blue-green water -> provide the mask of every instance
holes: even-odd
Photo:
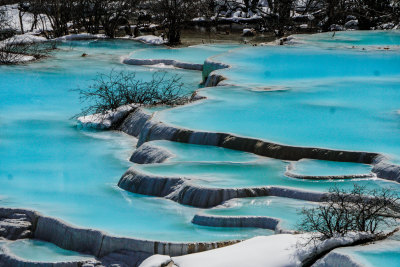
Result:
[[[158,140],[146,143],[167,150],[173,154],[172,158],[168,159],[169,162],[183,162],[187,161],[198,162],[246,162],[256,161],[262,158],[254,154],[240,151],[232,150],[214,146],[208,146],[191,144],[183,143],[173,142],[162,140]]]
[[[400,44],[400,30],[389,30],[387,31],[356,31],[330,32],[308,35],[304,34],[292,35],[301,42],[304,42],[309,45],[321,45],[331,47],[344,46],[351,47],[355,46],[364,47],[369,47],[374,46],[378,47],[399,46]]]
[[[361,179],[325,180],[313,180],[290,178],[284,175],[286,164],[278,160],[265,160],[252,163],[203,162],[178,162],[158,164],[142,165],[136,165],[135,169],[145,173],[163,177],[177,177],[184,178],[195,184],[207,187],[237,188],[242,187],[275,186],[285,186],[313,191],[326,192],[333,186],[337,185],[344,189],[351,189],[355,183],[366,186],[371,189],[376,188],[389,187],[400,191],[400,184],[375,178]]]
[[[294,169],[290,172],[297,174],[309,176],[328,176],[349,175],[353,175],[368,174],[371,172],[372,166],[364,164],[353,163],[345,162],[338,162],[318,160],[302,159],[294,164]]]
[[[79,112],[81,107],[77,93],[70,89],[88,86],[98,73],[108,72],[112,69],[118,70],[135,71],[140,78],[149,79],[156,70],[144,67],[126,66],[120,63],[120,57],[138,49],[144,49],[145,45],[128,41],[83,41],[63,44],[49,59],[27,65],[11,66],[0,66],[0,205],[35,209],[48,215],[57,217],[79,226],[104,230],[112,234],[157,240],[184,241],[205,241],[244,238],[264,233],[254,229],[238,229],[230,230],[195,226],[190,222],[197,210],[164,199],[132,194],[117,188],[118,180],[131,164],[128,159],[136,144],[136,139],[117,132],[95,132],[78,130],[75,121],[69,118]],[[170,70],[168,75],[181,74],[189,90],[195,90],[201,80],[201,74],[193,71]],[[87,57],[81,57],[81,53],[88,53]]]
[[[22,240],[0,243],[0,245],[6,249],[12,254],[24,260],[36,262],[49,262],[53,263],[60,262],[81,261],[90,260],[94,260],[93,256],[86,255],[71,251],[65,250],[51,243],[41,241],[37,240],[26,240],[22,239]]]
[[[158,118],[163,121],[184,127],[217,132],[227,132],[266,140],[289,145],[378,152],[388,155],[398,160],[400,156],[400,117],[398,113],[400,100],[400,53],[384,53],[366,52],[362,55],[339,51],[321,52],[317,51],[315,56],[306,57],[311,51],[304,52],[299,48],[266,48],[254,50],[250,48],[240,56],[240,67],[221,71],[228,79],[227,83],[242,83],[251,87],[225,86],[201,89],[201,93],[210,98],[194,104],[158,112]],[[268,63],[261,53],[269,54],[278,60]],[[245,60],[250,60],[249,67],[245,67]],[[379,72],[379,76],[373,75],[374,72]]]
[[[231,199],[222,206],[210,209],[204,212],[206,214],[224,216],[265,216],[280,219],[282,228],[296,230],[300,222],[301,216],[301,210],[304,208],[309,208],[315,206],[316,203],[279,197],[260,197],[257,198]]]
[[[333,49],[332,45],[342,46],[338,40],[326,49],[325,45],[316,46],[237,48],[233,46],[198,46],[182,49],[156,48],[128,41],[81,41],[65,43],[48,59],[27,65],[0,66],[0,206],[31,208],[80,226],[104,230],[113,234],[157,240],[182,241],[209,241],[245,238],[270,232],[255,229],[219,228],[196,226],[190,222],[199,209],[181,205],[165,199],[132,194],[117,188],[119,177],[132,165],[128,160],[136,144],[136,139],[121,133],[78,130],[75,121],[68,119],[80,111],[81,104],[75,88],[88,86],[97,74],[117,70],[135,71],[139,77],[147,81],[159,68],[121,65],[121,57],[166,58],[200,64],[206,57],[219,54],[214,59],[232,65],[232,69],[220,70],[230,86],[200,89],[209,98],[183,107],[156,111],[156,116],[165,122],[194,129],[232,133],[291,145],[321,147],[379,152],[389,155],[395,162],[400,162],[400,52],[395,49],[380,51],[376,49]],[[271,185],[287,186],[310,190],[325,191],[335,183],[344,188],[351,188],[355,183],[376,188],[388,185],[398,191],[399,184],[378,179],[361,179],[330,181],[312,181],[289,178],[283,175],[288,163],[276,160],[265,159],[245,153],[217,148],[158,141],[158,145],[168,149],[177,156],[166,163],[157,165],[136,166],[140,170],[161,175],[186,177],[194,183],[211,187],[237,187]],[[243,206],[238,210],[219,211],[228,214],[263,214],[284,219],[290,228],[297,218],[293,209],[302,201],[261,199],[237,200]],[[297,169],[306,174],[344,174],[355,171],[369,171],[369,166],[352,166],[335,162],[322,167],[320,162],[300,162]],[[181,74],[188,93],[197,89],[201,80],[200,72],[168,69],[168,75]],[[399,44],[395,40],[378,31],[376,41],[368,42],[369,36],[358,37],[363,45]]]
[[[356,261],[367,267],[383,266],[388,267],[396,267],[400,265],[400,241],[390,240],[378,242],[374,244],[362,246],[353,247],[337,249],[333,251],[343,254],[348,255]]]

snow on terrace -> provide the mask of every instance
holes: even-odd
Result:
[[[166,43],[167,41],[162,38],[162,37],[151,35],[143,35],[145,36],[141,36],[134,38],[133,39],[137,41],[140,41],[147,44],[157,45],[161,45]]]
[[[279,234],[270,236],[260,236],[229,246],[208,251],[170,258],[163,255],[155,255],[145,260],[139,267],[154,267],[163,266],[172,261],[174,266],[185,267],[217,267],[221,266],[240,267],[246,266],[259,267],[267,267],[302,266],[315,252],[320,253],[329,250],[333,248],[351,244],[355,241],[365,239],[369,235],[361,234],[350,234],[345,237],[339,237],[317,242],[315,247],[313,242],[309,242],[306,235]]]

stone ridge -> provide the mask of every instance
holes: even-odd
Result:
[[[286,176],[293,178],[299,179],[316,180],[333,180],[354,179],[371,178],[375,177],[375,174],[371,172],[370,173],[360,174],[337,175],[318,175],[320,176],[312,175],[303,175],[295,173],[295,166],[292,161],[287,167],[287,169],[285,173]]]
[[[293,233],[293,231],[287,230],[282,229],[279,225],[280,224],[280,220],[276,218],[265,216],[222,216],[210,215],[202,213],[200,214],[196,214],[192,220],[192,223],[204,226],[217,227],[242,227],[259,228],[272,230],[276,233]]]
[[[309,201],[320,202],[328,194],[287,187],[275,186],[269,186],[246,188],[218,188],[206,187],[193,184],[184,178],[174,177],[164,177],[141,173],[132,167],[127,170],[127,172],[121,178],[118,184],[120,188],[133,193],[143,194],[153,196],[164,197],[175,201],[181,204],[202,208],[208,208],[217,206],[228,200],[235,198],[270,196],[277,196]]]
[[[181,62],[176,60],[168,59],[140,59],[126,58],[122,60],[123,65],[124,64],[133,65],[145,65],[149,66],[153,65],[162,64],[169,66],[172,66],[178,68],[190,70],[202,71],[203,69],[203,64],[191,63]]]
[[[176,256],[203,251],[232,244],[240,240],[223,241],[219,242],[172,242],[156,241],[132,238],[115,236],[106,233],[102,231],[78,227],[69,224],[59,219],[42,215],[41,213],[31,210],[0,207],[0,219],[5,214],[12,217],[12,214],[24,214],[29,217],[34,226],[30,237],[52,243],[62,248],[87,254],[100,258],[112,253],[125,250],[141,253],[146,253],[150,255],[155,254],[164,254]]]

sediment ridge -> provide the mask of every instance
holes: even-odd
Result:
[[[296,173],[295,172],[295,167],[293,162],[291,162],[287,167],[287,169],[285,173],[285,176],[298,179],[315,180],[334,180],[355,179],[361,179],[366,178],[364,179],[376,177],[374,173],[357,174],[339,175],[303,175]]]
[[[149,255],[158,254],[173,255],[178,256],[207,250],[228,245],[238,242],[238,240],[214,242],[176,242],[156,241],[124,237],[114,236],[98,230],[83,228],[71,225],[59,219],[47,216],[35,211],[26,209],[7,208],[1,207],[0,214],[25,214],[29,219],[32,225],[32,232],[29,238],[33,238],[53,243],[62,248],[95,256],[101,258],[111,253],[123,250],[128,250],[141,254],[146,253]]]
[[[196,214],[192,220],[192,223],[204,226],[215,227],[240,227],[259,228],[273,230],[276,234],[285,233],[295,233],[291,230],[284,229],[280,226],[281,220],[276,218],[265,216],[219,216],[200,213],[201,214]]]
[[[208,208],[217,206],[228,200],[235,198],[270,196],[284,197],[317,202],[322,201],[326,193],[310,191],[295,188],[276,186],[268,186],[241,188],[217,188],[200,186],[192,183],[185,178],[156,176],[139,172],[134,167],[130,167],[127,171],[121,178],[118,184],[119,187],[130,192],[147,195],[168,198],[181,204],[204,208]]]
[[[124,58],[122,61],[123,64],[132,65],[143,65],[148,66],[162,64],[169,66],[173,66],[174,67],[189,70],[203,71],[203,64],[192,63],[188,63],[170,59],[142,59],[128,58]]]
[[[134,163],[140,164],[144,164],[161,163],[175,156],[172,153],[165,149],[158,146],[154,146],[147,143],[145,143],[135,150],[130,158],[130,161]]]

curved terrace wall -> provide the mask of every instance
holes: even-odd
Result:
[[[231,67],[227,64],[226,64],[219,62],[214,61],[211,59],[206,59],[203,65],[202,77],[204,84],[205,82],[205,87],[210,87],[217,86],[219,82],[225,79],[222,75],[215,73],[214,71],[221,69],[227,68]]]
[[[100,258],[114,252],[122,250],[126,250],[143,253],[154,254],[162,254],[176,256],[203,251],[232,244],[238,242],[237,240],[216,242],[176,242],[156,241],[114,236],[98,230],[88,229],[77,227],[69,224],[59,219],[43,215],[35,211],[25,209],[5,208],[0,208],[0,213],[21,213],[28,214],[34,223],[33,233],[32,237],[45,241],[50,242],[60,247],[65,249],[93,255]]]
[[[202,71],[203,69],[203,64],[189,63],[168,59],[140,59],[126,58],[122,60],[122,63],[130,65],[146,65],[150,66],[152,65],[163,64],[169,66],[173,66],[173,67],[185,69],[190,70]]]
[[[152,120],[148,120],[142,129],[139,135],[138,147],[145,142],[156,140],[166,140],[186,143],[217,146],[225,148],[253,153],[262,156],[284,160],[298,160],[304,158],[335,161],[352,162],[371,164],[375,157],[379,156],[378,153],[347,151],[336,150],[320,148],[304,147],[298,147],[278,144],[257,139],[237,136],[232,134],[197,131],[189,130],[167,125],[161,122],[156,122]]]
[[[292,233],[295,231],[287,230],[283,229],[280,225],[280,220],[276,218],[265,216],[220,216],[204,214],[196,214],[192,220],[192,223],[204,226],[219,227],[242,227],[259,228],[272,230],[276,233]]]
[[[137,108],[135,118],[127,118],[119,129],[129,134],[139,137],[138,148],[147,141],[158,140],[166,140],[186,143],[218,146],[226,148],[248,152],[263,156],[285,160],[292,160],[296,161],[304,158],[334,161],[353,162],[370,164],[374,164],[377,158],[381,158],[379,153],[348,151],[334,150],[330,149],[307,147],[299,147],[277,144],[258,139],[242,137],[226,133],[220,133],[197,131],[190,130],[172,126],[151,120],[151,115],[146,114]],[[204,63],[202,74],[207,86],[217,86],[219,82],[226,78],[214,71],[221,69],[231,67],[226,64],[207,59]],[[385,163],[381,160],[379,165],[374,166],[372,172],[377,174],[381,178],[400,182],[400,166],[392,164]],[[289,172],[289,176],[300,178],[312,178],[310,177],[300,177]],[[323,179],[328,177],[314,177],[314,179]],[[341,177],[329,177],[329,179],[335,179]],[[366,178],[371,176],[363,176],[360,178]]]
[[[150,145],[146,143],[145,143],[135,150],[130,158],[130,161],[134,163],[141,164],[161,163],[165,161],[174,156],[172,153],[167,150],[157,146]]]
[[[244,188],[215,188],[196,185],[191,183],[184,178],[174,177],[163,177],[141,173],[131,167],[127,171],[121,178],[118,184],[119,187],[130,192],[148,195],[168,198],[182,204],[203,208],[208,208],[217,206],[228,200],[235,198],[270,196],[277,196],[317,202],[322,200],[326,193],[308,191],[294,188],[275,186],[271,186]]]
[[[285,173],[285,175],[289,177],[298,179],[315,180],[337,180],[350,179],[354,179],[359,178],[357,179],[368,178],[372,178],[376,176],[372,173],[360,174],[337,175],[321,175],[317,176],[313,175],[303,175],[295,173],[295,167],[293,163],[290,163],[287,167],[287,169]]]
[[[388,163],[384,157],[377,157],[375,161],[374,162],[372,172],[376,173],[377,176],[384,179],[391,180],[396,182],[400,182],[400,166],[394,164]]]

